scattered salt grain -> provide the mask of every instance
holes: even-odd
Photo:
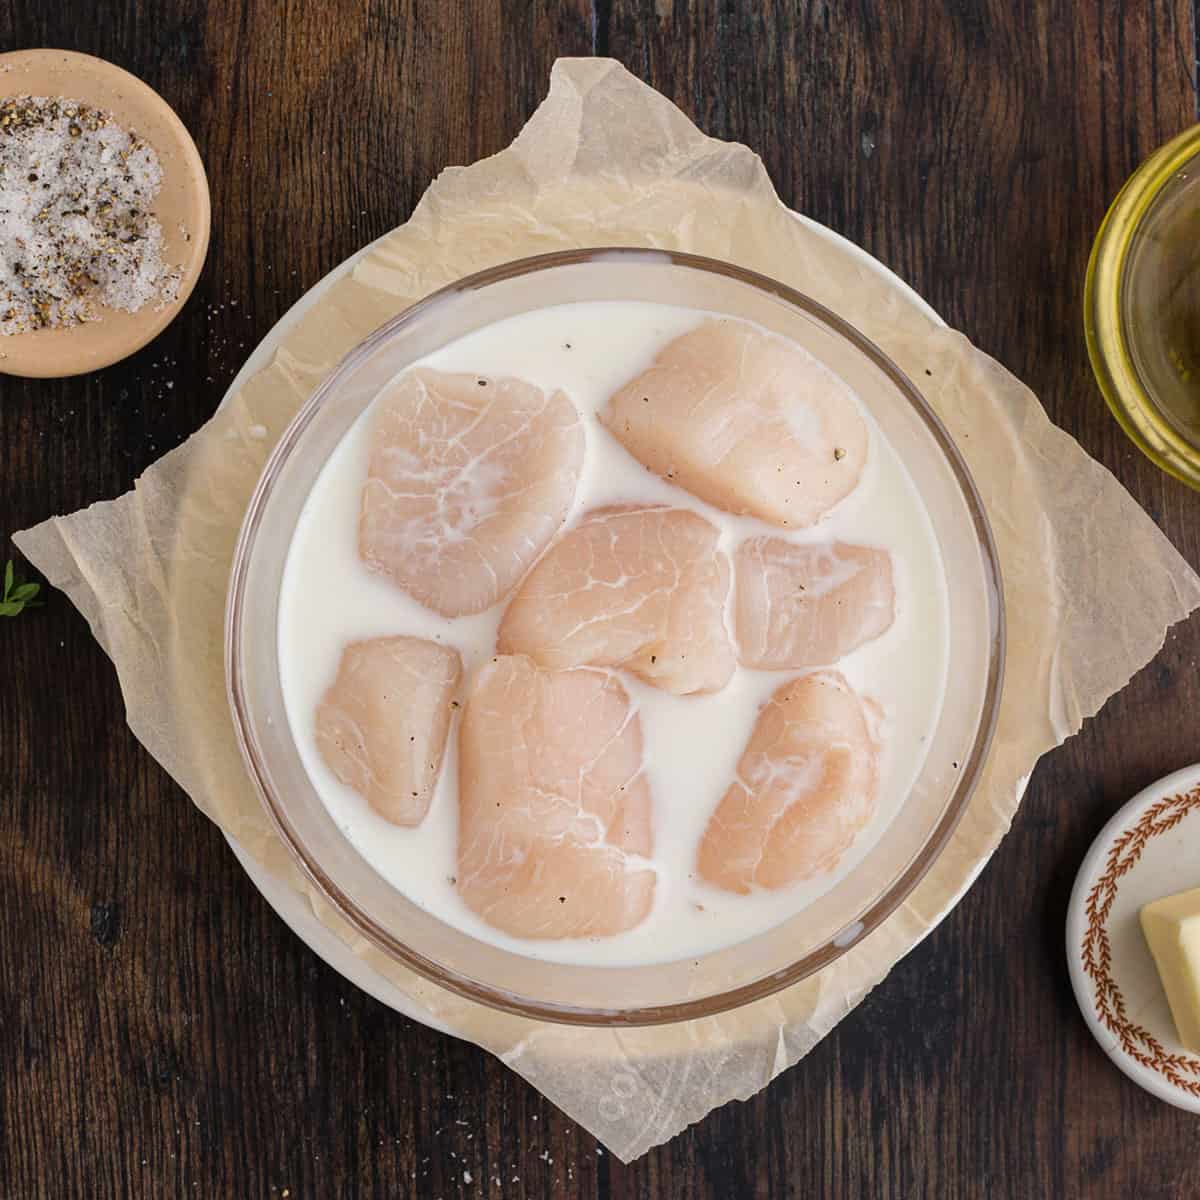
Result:
[[[121,128],[110,114],[69,99],[22,96],[0,99],[0,335],[11,335],[41,328],[71,326],[99,318],[97,304],[134,313],[152,301],[164,306],[177,298],[183,272],[163,262],[163,230],[149,210],[162,184],[162,171],[156,152],[134,132]]]

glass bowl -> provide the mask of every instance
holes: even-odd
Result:
[[[1200,125],[1170,141],[1143,163],[1121,190],[1103,221],[1093,247],[1085,284],[1085,332],[1092,365],[1108,405],[1129,437],[1159,467],[1191,486],[1200,489],[1200,167]]]
[[[996,553],[981,501],[951,438],[916,389],[879,349],[827,309],[774,281],[719,261],[660,251],[607,249],[564,252],[506,264],[459,281],[416,304],[380,328],[349,354],[302,408],[275,448],[248,508],[235,554],[226,620],[226,670],[233,720],[250,774],[280,835],[310,879],[355,929],[392,959],[451,990],[497,1008],[540,1019],[581,1024],[653,1024],[703,1017],[765,996],[828,966],[881,923],[929,870],[946,844],[979,779],[1000,702],[1004,633],[1001,581]],[[900,810],[862,861],[820,898],[768,932],[697,958],[632,967],[563,965],[500,949],[458,930],[411,902],[376,873],[339,830],[306,773],[290,732],[280,682],[277,624],[281,582],[292,533],[311,488],[333,448],[387,382],[417,359],[485,324],[521,312],[566,302],[621,299],[647,300],[710,310],[752,321],[798,341],[853,386],[916,482],[936,533],[947,576],[950,621],[947,693],[923,769]]]

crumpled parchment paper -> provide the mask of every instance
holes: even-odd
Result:
[[[816,233],[781,205],[756,154],[704,136],[677,108],[610,60],[563,60],[554,69],[549,96],[508,150],[470,166],[443,171],[407,222],[373,249],[285,336],[273,359],[194,436],[148,469],[128,495],[44,523],[15,537],[19,547],[80,609],[117,668],[132,730],[202,809],[265,866],[308,898],[317,916],[426,1014],[496,1054],[627,1161],[731,1099],[749,1097],[812,1048],[944,916],[974,879],[1008,827],[1036,759],[1071,734],[1160,649],[1167,628],[1200,604],[1200,580],[1117,481],[1049,420],[1032,393],[848,245]],[[995,742],[980,786],[949,847],[907,901],[881,928],[820,974],[778,995],[725,1015],[670,1027],[613,1031],[566,1028],[496,1013],[446,992],[386,960],[347,928],[306,882],[272,831],[241,763],[226,703],[222,663],[224,601],[231,557],[245,507],[272,446],[298,408],[343,353],[411,301],[465,274],[514,258],[569,247],[631,244],[686,250],[725,259],[775,277],[831,307],[880,345],[921,388],[962,449],[986,504],[999,546],[1008,600],[1007,686]]]

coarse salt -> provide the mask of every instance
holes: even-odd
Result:
[[[152,301],[166,305],[177,299],[183,272],[163,262],[163,229],[149,209],[162,184],[162,170],[155,150],[133,132],[121,128],[109,114],[70,99],[22,96],[0,100],[0,335],[13,335],[35,329],[76,325],[99,318],[98,305],[134,313]]]

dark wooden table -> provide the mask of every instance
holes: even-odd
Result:
[[[714,1197],[1197,1197],[1200,1121],[1150,1099],[1115,1070],[1087,1034],[1069,991],[1061,939],[1068,890],[1086,845],[1117,806],[1148,781],[1198,758],[1200,618],[1178,627],[1159,656],[1075,738],[1040,764],[1011,834],[957,911],[810,1055],[751,1101],[732,1104],[629,1167],[614,1160],[532,1089],[484,1052],[404,1020],[348,985],[305,948],[267,908],[218,834],[128,733],[113,671],[69,603],[53,595],[47,607],[0,624],[0,1197],[40,1197]],[[667,0],[474,3],[422,0],[114,0],[98,5],[10,0],[0,6],[0,50],[42,45],[90,51],[135,71],[172,102],[193,132],[210,171],[215,222],[209,266],[181,319],[134,359],[95,376],[59,382],[0,380],[0,535],[125,490],[147,465],[205,421],[246,354],[299,294],[359,246],[404,220],[438,170],[503,148],[542,97],[556,55],[612,54],[668,95],[709,132],[759,149],[785,201],[857,241],[913,284],[949,320],[1032,385],[1057,421],[1124,482],[1194,565],[1200,565],[1200,498],[1160,474],[1127,444],[1098,397],[1082,346],[1080,296],[1090,240],[1108,202],[1143,155],[1196,119],[1196,16],[1189,0],[786,2],[696,4]]]

